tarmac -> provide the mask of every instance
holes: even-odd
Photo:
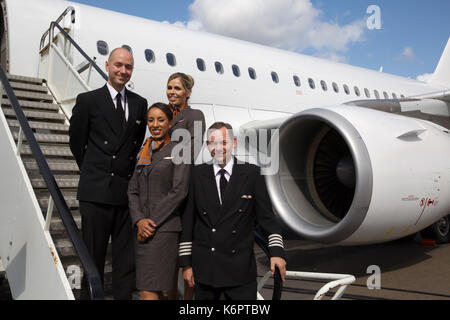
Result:
[[[408,238],[392,242],[380,244],[354,247],[343,247],[317,244],[304,240],[285,240],[285,248],[287,264],[287,270],[294,271],[353,275],[357,280],[345,290],[342,300],[450,300],[450,244],[446,244],[431,246],[425,246],[419,241]],[[312,300],[318,291],[327,281],[323,281],[287,278],[283,286],[282,300]],[[259,248],[255,248],[258,266],[258,281],[269,270],[268,259]],[[265,299],[271,299],[273,290],[273,278],[271,278],[260,292]],[[336,289],[330,295],[326,295],[322,300],[330,300]],[[376,271],[381,271],[378,275]]]
[[[353,275],[357,280],[345,290],[342,300],[450,300],[450,244],[444,244],[432,246],[422,245],[420,241],[414,241],[410,238],[381,244],[352,247],[344,247],[319,244],[304,240],[285,240],[285,250],[288,270],[304,272],[342,274]],[[282,300],[313,300],[318,290],[329,281],[319,280],[297,279],[287,278],[283,285]],[[268,259],[260,248],[255,245],[255,252],[258,270],[258,282],[269,269]],[[4,272],[0,272],[0,300],[12,300],[7,280],[3,281]],[[273,278],[270,278],[260,292],[264,299],[271,300],[273,291]],[[330,300],[337,288],[326,295],[322,300]],[[377,269],[381,271],[379,275],[373,272]]]

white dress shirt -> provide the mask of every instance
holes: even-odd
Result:
[[[121,96],[121,102],[125,112],[125,117],[126,121],[128,121],[129,113],[128,106],[128,102],[126,98],[125,92],[125,88],[120,92]],[[117,108],[117,98],[116,100],[117,95],[119,92],[108,83],[107,82],[107,87],[110,93],[112,100],[114,104],[115,108]]]
[[[216,182],[220,203],[222,203],[221,199],[220,184],[220,179],[221,175],[219,172],[222,168],[218,165],[216,161],[213,158],[213,166]],[[224,175],[228,183],[231,177],[234,164],[234,157],[231,158],[231,159],[226,165],[223,169],[226,171]]]

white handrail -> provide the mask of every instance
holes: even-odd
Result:
[[[339,300],[343,295],[348,286],[355,282],[356,278],[352,275],[342,274],[320,273],[303,272],[291,271],[286,271],[286,278],[306,279],[327,280],[331,280],[319,289],[314,298],[314,300],[322,300],[325,295],[331,290],[339,286],[339,288],[334,295],[331,300]],[[258,283],[258,300],[264,300],[264,299],[259,292],[263,287],[272,274],[269,270]]]

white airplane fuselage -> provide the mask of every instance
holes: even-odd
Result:
[[[175,72],[188,73],[196,80],[190,102],[193,106],[200,106],[206,117],[207,125],[219,120],[231,123],[235,129],[252,121],[287,117],[315,108],[327,108],[358,100],[391,99],[449,92],[450,83],[434,82],[427,83],[242,41],[202,32],[197,32],[163,23],[66,1],[52,0],[5,0],[7,21],[7,42],[3,36],[2,48],[7,47],[9,73],[36,77],[39,73],[39,40],[50,24],[70,5],[75,9],[75,24],[62,21],[62,26],[70,27],[70,35],[90,57],[94,57],[102,69],[112,49],[126,45],[132,49],[135,65],[132,80],[135,92],[145,97],[149,103],[166,102],[166,86],[168,77]],[[298,233],[314,240],[329,242],[344,242],[349,239],[351,244],[358,244],[388,241],[419,231],[450,212],[450,201],[447,196],[450,191],[450,168],[447,162],[450,157],[449,138],[444,128],[418,120],[375,111],[348,108],[340,106],[334,110],[339,119],[346,118],[342,128],[359,132],[358,138],[364,140],[365,146],[352,150],[353,161],[366,152],[372,167],[366,169],[374,183],[366,191],[371,197],[364,205],[364,222],[357,213],[349,214],[339,222],[331,222],[308,212],[299,220],[295,217],[287,219],[294,225],[299,221],[309,225],[298,229]],[[322,205],[310,205],[306,203],[321,196],[313,194],[305,197],[304,203],[295,204],[295,192],[288,194],[299,185],[294,184],[280,188],[269,186],[269,190],[288,190],[286,197],[293,197],[275,206],[279,214],[289,204],[294,211],[313,211]],[[424,212],[424,205],[419,202],[434,199],[436,205],[427,209],[428,216],[420,219],[420,225],[417,213]],[[104,85],[105,80],[96,74],[92,85],[92,89]],[[97,47],[99,41],[106,42],[108,50],[102,54]],[[174,66],[169,65],[166,54],[172,54],[176,61]],[[302,191],[309,192],[315,182],[311,180]],[[151,50],[155,56],[149,61],[145,50]],[[281,197],[270,194],[275,205]],[[81,63],[78,57],[74,57],[73,65]],[[204,62],[204,71],[198,63],[198,59]],[[353,129],[348,129],[347,123],[353,124]],[[298,136],[305,141],[310,137]],[[216,68],[216,61],[223,67]],[[427,156],[423,160],[416,155]],[[362,183],[356,182],[356,190]],[[346,135],[347,143],[352,138]],[[305,176],[308,181],[308,171]]]

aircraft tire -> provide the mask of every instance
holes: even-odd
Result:
[[[433,239],[434,240],[439,244],[448,243],[450,239],[450,217],[449,215],[442,218],[438,221],[428,227],[421,232],[423,238]]]

